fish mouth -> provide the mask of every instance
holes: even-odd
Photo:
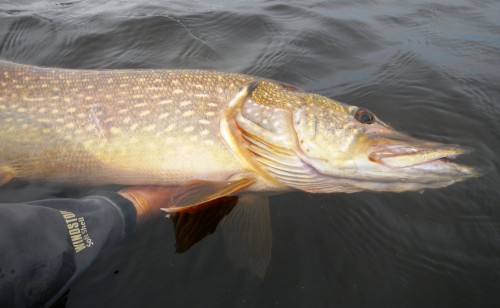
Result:
[[[369,150],[368,159],[373,162],[390,168],[421,171],[435,173],[463,178],[479,176],[481,172],[475,168],[452,162],[461,155],[472,153],[471,149],[452,144],[444,144],[425,141],[406,136],[398,136],[394,138],[379,139],[373,143]]]
[[[460,155],[468,153],[472,151],[455,145],[440,145],[424,146],[398,145],[390,144],[383,146],[379,146],[373,151],[368,156],[371,161],[391,167],[403,168],[432,163],[433,162],[439,162],[448,163],[455,159]]]

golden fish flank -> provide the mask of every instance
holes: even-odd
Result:
[[[37,178],[94,184],[112,183],[129,185],[150,184],[184,184],[192,180],[221,181],[245,178],[245,190],[277,190],[298,189],[313,192],[352,192],[361,190],[398,191],[441,187],[478,175],[473,168],[451,163],[451,159],[465,152],[458,146],[440,144],[418,140],[396,131],[365,109],[344,104],[279,82],[241,74],[196,70],[74,70],[29,66],[0,61],[0,115],[1,143],[10,145],[0,150],[0,182],[4,183],[12,177]]]

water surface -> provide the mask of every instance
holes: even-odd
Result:
[[[500,2],[491,0],[425,1],[371,0],[325,1],[138,1],[124,0],[56,1],[0,0],[0,57],[22,63],[73,68],[204,68],[246,73],[276,79],[352,104],[367,107],[396,128],[418,137],[471,147],[476,151],[461,161],[488,168],[488,175],[443,189],[403,193],[370,193],[315,195],[297,192],[272,197],[273,257],[266,276],[261,280],[231,263],[225,253],[221,234],[216,232],[183,254],[174,254],[174,234],[170,221],[159,221],[148,226],[128,241],[104,254],[71,288],[67,307],[426,307],[500,307],[500,263],[500,158]],[[13,182],[0,190],[0,201],[12,201],[64,195],[77,195],[85,189],[60,187],[45,183]]]

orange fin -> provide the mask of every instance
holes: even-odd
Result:
[[[176,252],[181,253],[187,251],[192,246],[208,235],[214,233],[220,221],[232,211],[238,201],[238,197],[234,196],[230,196],[228,197],[224,197],[210,201],[210,205],[206,209],[193,213],[182,212],[176,213],[171,216],[174,227],[176,239]]]
[[[173,221],[176,238],[176,252],[183,252],[208,235],[214,232],[222,219],[221,225],[227,253],[231,261],[237,266],[247,270],[263,280],[271,259],[272,241],[272,233],[269,209],[267,196],[247,195],[241,197],[233,196],[225,196],[192,206],[188,206],[186,210],[173,207],[163,209]]]
[[[222,197],[228,196],[243,189],[255,181],[253,178],[243,178],[238,180],[224,181],[216,181],[194,180],[185,185],[179,187],[173,195],[171,200],[167,207],[162,209],[164,211],[168,213],[184,212],[191,213],[195,213],[198,211],[214,205],[212,201]]]
[[[263,280],[271,259],[272,241],[272,233],[270,215],[267,196],[259,195],[245,195],[240,198],[238,203],[231,213],[226,218],[221,225],[227,253],[232,262],[236,265],[251,272]]]

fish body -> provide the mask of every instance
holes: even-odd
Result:
[[[272,236],[267,193],[255,195],[256,191],[283,191],[296,189],[315,193],[371,191],[401,191],[443,187],[479,174],[475,169],[450,162],[454,157],[467,152],[459,146],[440,144],[416,139],[395,130],[366,109],[349,105],[275,81],[236,73],[196,70],[81,70],[37,67],[0,61],[0,185],[15,177],[67,182],[77,184],[167,185],[177,187],[163,209],[174,217],[178,251],[183,251],[208,233],[213,232],[213,224],[225,217],[223,234],[228,255],[235,264],[263,278],[271,258]]]
[[[254,77],[238,74],[190,70],[75,70],[42,68],[3,62],[0,77],[0,124],[1,136],[0,164],[12,171],[15,176],[30,179],[46,179],[91,184],[180,184],[190,179],[224,180],[247,169],[225,144],[220,132],[220,122],[228,103],[247,84],[253,81]]]
[[[421,141],[396,131],[364,109],[352,106],[275,81],[243,74],[198,70],[129,69],[111,70],[82,70],[39,67],[0,61],[0,178],[5,182],[12,178],[41,179],[98,185],[103,184],[142,185],[148,184],[181,185],[193,180],[224,181],[253,178],[245,190],[274,191],[296,189],[313,192],[353,192],[362,190],[397,191],[442,187],[478,174],[473,168],[454,164],[447,160],[465,152],[460,147]]]

